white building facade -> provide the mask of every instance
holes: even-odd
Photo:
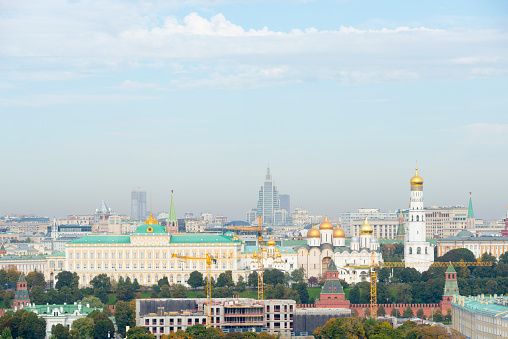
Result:
[[[433,264],[434,260],[434,251],[432,246],[426,240],[425,213],[423,206],[423,179],[419,176],[416,168],[415,176],[410,181],[410,185],[411,189],[410,194],[410,203],[408,215],[408,220],[406,223],[404,250],[404,257],[406,262],[415,262]],[[420,267],[415,268],[421,272],[428,270],[428,266],[424,266]]]

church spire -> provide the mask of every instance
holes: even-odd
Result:
[[[470,194],[469,205],[468,209],[468,213],[467,217],[470,218],[474,218],[474,214],[473,210],[472,201],[471,192],[469,192]]]
[[[169,233],[177,233],[178,231],[178,224],[176,216],[173,194],[173,190],[171,190],[171,199],[170,208],[167,225],[166,230]]]

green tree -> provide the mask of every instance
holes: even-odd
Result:
[[[106,318],[107,319],[100,320],[95,323],[94,328],[94,339],[106,339],[114,337],[115,329],[114,330],[114,325],[110,319]]]
[[[225,271],[227,272],[220,273],[218,278],[217,279],[216,286],[219,287],[229,287],[234,286],[234,283],[232,277],[232,271]]]
[[[319,281],[317,277],[316,277],[313,276],[308,278],[308,285],[312,287],[317,285]]]
[[[104,273],[96,276],[90,281],[90,283],[93,287],[96,290],[100,288],[102,288],[108,291],[111,289],[111,281],[108,275]]]
[[[30,294],[30,300],[37,305],[41,305],[46,303],[46,296],[44,287],[40,286],[35,286],[31,289]]]
[[[265,270],[263,274],[263,282],[266,284],[270,284],[275,286],[279,284],[284,284],[284,273],[281,271],[277,269],[268,269],[270,270]]]
[[[353,304],[359,304],[360,302],[360,290],[358,284],[356,286],[352,288],[349,292],[349,301]]]
[[[39,272],[30,272],[26,275],[25,279],[27,282],[27,286],[29,290],[33,288],[31,287],[38,286],[45,287],[45,283],[44,274]]]
[[[204,325],[200,324],[196,324],[187,328],[185,332],[191,335],[193,339],[194,338],[206,338],[206,328]]]
[[[292,285],[293,290],[297,291],[300,299],[301,303],[306,304],[307,304],[309,300],[308,287],[306,283],[302,281],[302,282],[297,283]]]
[[[410,303],[413,301],[412,294],[412,285],[410,284],[398,284],[396,288],[398,298],[397,302],[403,304]]]
[[[102,303],[100,299],[94,296],[88,296],[84,298],[83,298],[81,302],[82,305],[92,308],[103,308],[104,304]]]
[[[203,275],[201,272],[197,271],[192,271],[187,281],[188,285],[195,289],[199,287],[203,286],[204,282],[203,279]]]
[[[377,314],[379,316],[384,317],[386,315],[386,311],[384,307],[381,304],[379,307],[378,305]]]
[[[46,337],[46,320],[41,317],[38,317],[34,312],[29,312],[23,320],[19,328],[19,335],[24,339],[38,339]]]
[[[160,297],[163,298],[171,298],[171,293],[170,286],[168,285],[163,285],[161,288]]]
[[[438,309],[434,312],[433,317],[433,321],[436,322],[441,322],[443,321],[443,317],[442,313],[440,309]]]
[[[378,283],[377,286],[377,298],[378,302],[382,304],[385,303],[389,304],[392,300],[392,297],[388,288],[384,283]]]
[[[135,278],[132,284],[134,291],[138,291],[140,289],[140,285],[137,279],[138,278]]]
[[[93,337],[94,326],[94,322],[92,318],[84,317],[86,318],[81,318],[74,320],[71,326],[72,329],[71,332],[74,335],[73,339],[88,339]]]
[[[379,270],[379,274],[378,276],[379,282],[386,283],[388,283],[390,278],[390,269],[385,267],[383,267]]]
[[[462,260],[466,262],[475,262],[476,258],[473,252],[467,249],[463,248],[458,248],[460,249],[454,249],[449,251],[444,255],[440,257],[437,257],[435,261],[438,262],[458,262]]]
[[[364,327],[360,319],[355,317],[347,317],[349,318],[330,319],[323,327],[319,327],[313,332],[315,339],[345,338],[360,338],[358,339],[366,338],[366,335]]]
[[[397,272],[397,277],[401,283],[408,283],[419,282],[421,279],[421,273],[414,268],[406,267]]]
[[[414,315],[413,311],[408,305],[405,310],[404,310],[402,315],[404,319],[405,318],[412,318]]]
[[[107,304],[109,301],[109,297],[107,291],[104,287],[101,287],[97,289],[94,289],[94,296],[95,296],[100,299],[100,300],[103,304]]]
[[[169,281],[167,277],[164,277],[160,279],[159,278],[158,285],[161,289],[162,287],[162,286],[166,285],[170,286]]]
[[[143,327],[131,327],[127,333],[127,339],[155,339],[155,336],[147,329]]]
[[[56,277],[57,281],[55,285],[55,288],[59,291],[60,291],[62,287],[66,286],[72,289],[72,290],[76,290],[78,288],[79,282],[79,277],[76,272],[63,271],[59,273],[58,273]]]
[[[253,271],[249,274],[248,279],[248,285],[253,288],[257,288],[258,286],[258,275],[257,271]]]
[[[176,285],[174,288],[174,289],[171,294],[173,298],[187,298],[188,292],[187,288],[185,286],[181,285]]]
[[[235,289],[239,292],[243,292],[246,289],[244,280],[243,276],[239,276],[238,279]]]
[[[121,301],[118,301],[115,305],[115,319],[117,326],[119,335],[120,334],[123,338],[126,334],[126,326],[133,327],[135,326],[135,311],[131,308],[129,303]]]
[[[293,270],[291,273],[291,279],[293,282],[300,283],[304,282],[305,274],[305,270],[302,266],[301,268]]]
[[[0,338],[3,339],[13,339],[12,336],[11,331],[9,327],[5,327],[7,328],[4,328],[2,334]]]
[[[390,315],[397,318],[400,318],[400,313],[398,309],[399,308],[394,308],[396,307],[392,308]]]
[[[418,309],[416,314],[418,318],[422,319],[426,319],[425,318],[424,310],[421,308]]]
[[[56,339],[70,339],[70,336],[69,329],[61,324],[56,324],[58,325],[53,325],[51,331],[52,337],[54,337]]]

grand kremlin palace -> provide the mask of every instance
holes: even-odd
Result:
[[[243,242],[232,235],[188,234],[171,234],[151,216],[145,223],[137,228],[136,232],[129,235],[89,235],[72,241],[67,244],[65,254],[67,270],[77,273],[80,278],[80,285],[87,285],[97,274],[106,273],[116,282],[120,277],[128,277],[132,280],[137,279],[140,284],[149,285],[153,284],[163,277],[167,277],[170,283],[182,283],[186,282],[191,272],[198,270],[205,273],[205,260],[197,259],[189,259],[185,260],[172,257],[173,255],[195,257],[204,257],[208,252],[218,259],[212,266],[212,278],[217,279],[219,274],[230,269],[236,282],[240,275],[246,277],[251,272],[240,268],[241,253],[243,248]]]

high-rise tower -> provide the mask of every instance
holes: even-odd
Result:
[[[280,208],[280,203],[277,189],[270,173],[270,169],[268,166],[264,181],[259,191],[259,196],[257,206],[257,216],[261,215],[263,219],[263,223],[268,224],[273,224],[274,220],[274,212]]]
[[[417,166],[415,175],[410,181],[410,201],[408,219],[406,226],[404,249],[405,255],[404,257],[406,262],[417,262],[428,263],[429,265],[434,262],[434,251],[430,244],[426,240],[425,217],[425,212],[423,206],[423,179],[418,175]],[[423,266],[415,268],[419,271],[422,272],[428,269],[428,267]]]
[[[138,220],[145,220],[147,215],[146,212],[146,192],[144,191],[135,190],[131,192],[131,219]]]

